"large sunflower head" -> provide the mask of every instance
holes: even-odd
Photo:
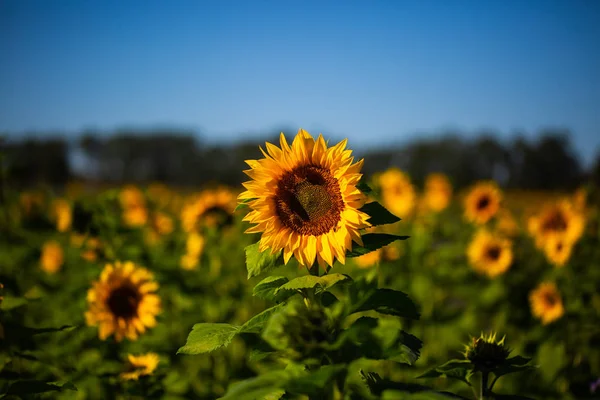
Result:
[[[132,354],[128,354],[127,358],[126,370],[120,374],[120,377],[125,380],[137,380],[141,377],[151,375],[157,367],[160,361],[159,355],[155,353],[147,353],[145,354],[141,354],[136,356]]]
[[[280,137],[280,148],[267,142],[263,160],[246,160],[251,169],[244,171],[252,180],[244,183],[246,190],[237,197],[241,201],[247,201],[251,210],[243,220],[255,224],[246,233],[262,233],[259,246],[260,252],[270,248],[273,253],[282,249],[285,263],[294,255],[301,265],[309,267],[317,261],[321,267],[333,266],[335,258],[344,264],[346,251],[352,248],[353,241],[362,245],[360,230],[369,226],[367,214],[358,210],[364,205],[366,197],[356,186],[360,180],[363,161],[355,162],[350,150],[346,149],[347,139],[329,148],[321,134],[316,140],[306,131],[300,130],[290,146],[282,133]]]
[[[436,212],[442,211],[449,205],[452,195],[452,186],[446,175],[438,173],[427,175],[425,182],[424,189],[424,201],[426,209]]]
[[[561,296],[555,284],[551,282],[543,282],[535,289],[530,293],[529,297],[531,309],[534,316],[542,321],[542,324],[546,325],[560,318],[564,313],[564,308]]]
[[[476,184],[468,193],[465,198],[464,204],[465,208],[465,216],[468,221],[478,224],[485,224],[498,212],[502,198],[500,190],[494,182],[487,182],[483,181]]]
[[[492,278],[502,274],[510,268],[513,259],[512,246],[511,240],[501,237],[486,230],[482,229],[476,233],[467,249],[467,256],[472,267],[478,272]]]
[[[220,228],[232,224],[233,220],[233,215],[236,204],[236,196],[230,189],[223,187],[213,190],[205,190],[198,195],[189,200],[183,207],[181,213],[181,218],[183,227],[186,232],[191,232],[198,229],[200,226],[204,226]]]
[[[102,341],[114,334],[115,340],[120,341],[124,338],[134,340],[148,328],[156,325],[155,316],[160,312],[161,306],[160,298],[154,292],[158,289],[158,285],[149,271],[130,262],[117,262],[113,264],[107,264],[100,276],[99,280],[94,282],[88,292],[87,298],[88,304],[88,310],[85,314],[87,325],[99,327],[99,336]]]
[[[383,205],[393,213],[405,219],[414,209],[416,201],[416,191],[409,178],[404,172],[396,168],[391,168],[376,177],[377,184],[380,188]]]
[[[536,244],[539,248],[545,247],[547,242],[553,237],[559,237],[571,243],[575,243],[582,235],[584,230],[585,220],[584,216],[571,205],[567,200],[545,205],[537,214],[530,217],[527,222],[529,233],[534,237]]]

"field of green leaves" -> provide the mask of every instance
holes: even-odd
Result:
[[[504,192],[495,182],[486,181],[457,192],[447,176],[432,173],[422,187],[416,187],[402,171],[393,168],[370,177],[360,176],[360,163],[351,160],[345,143],[328,148],[324,142],[304,136],[301,145],[267,145],[264,159],[249,162],[249,182],[238,188],[216,186],[190,191],[177,190],[158,184],[97,189],[75,184],[59,191],[41,187],[22,192],[3,187],[0,202],[0,398],[119,399],[442,399],[446,398],[549,399],[600,398],[600,230],[597,193],[592,186],[561,194]]]

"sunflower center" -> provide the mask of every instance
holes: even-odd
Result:
[[[303,235],[310,235],[317,236],[333,230],[341,218],[341,212],[344,206],[340,188],[337,180],[327,169],[317,166],[310,165],[298,167],[287,173],[279,180],[276,193],[275,203],[277,213],[283,225]]]
[[[543,230],[548,231],[556,231],[560,232],[565,231],[567,227],[567,223],[564,217],[559,211],[553,213],[550,217],[545,220],[543,226]]]
[[[222,227],[233,224],[233,218],[230,212],[223,207],[219,206],[212,206],[203,213],[203,217],[206,224],[210,226]]]
[[[130,319],[137,315],[138,306],[140,301],[140,297],[139,294],[135,288],[130,286],[121,286],[111,292],[107,302],[108,307],[113,315],[126,319]]]
[[[478,210],[482,210],[486,208],[490,203],[490,198],[487,196],[482,196],[478,201],[476,207]]]
[[[489,259],[495,261],[499,259],[501,253],[501,249],[497,246],[493,246],[489,248],[488,247],[486,254]]]
[[[557,298],[551,293],[546,293],[544,296],[544,300],[547,306],[551,308],[552,307],[557,303]]]

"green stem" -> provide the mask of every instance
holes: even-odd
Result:
[[[480,400],[484,400],[488,398],[489,394],[488,384],[489,376],[489,372],[485,371],[481,371],[481,379],[480,396]]]

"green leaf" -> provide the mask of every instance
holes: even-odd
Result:
[[[308,289],[317,288],[316,293],[324,291],[343,281],[351,280],[350,276],[342,274],[335,273],[317,277],[319,276],[308,275],[295,278],[276,289],[275,293],[278,294],[281,292],[290,291],[294,292],[303,289]]]
[[[28,303],[27,299],[21,297],[5,296],[3,300],[0,303],[0,309],[6,311],[22,306]]]
[[[353,308],[351,313],[374,310],[380,313],[384,314],[413,319],[419,319],[420,315],[414,302],[409,298],[407,294],[403,292],[385,288],[381,288],[374,291]]]
[[[401,219],[390,212],[378,202],[374,201],[366,204],[359,210],[369,215],[371,217],[367,220],[371,225],[375,226],[394,223],[400,221]]]
[[[198,354],[211,352],[221,347],[226,346],[232,341],[234,337],[239,331],[240,327],[222,323],[199,323],[194,325],[187,339],[186,344],[177,351],[177,354]]]
[[[256,377],[237,382],[230,385],[225,396],[220,399],[223,400],[252,400],[263,399],[267,396],[272,394],[278,392],[291,376],[291,372],[287,371],[278,370],[264,373]]]
[[[328,384],[339,376],[347,372],[347,365],[327,365],[305,375],[289,379],[289,380],[285,386],[286,391],[295,394],[305,394],[311,396],[318,396],[323,394],[324,390]]]
[[[367,385],[371,393],[379,397],[383,394],[382,399],[442,399],[465,399],[464,397],[444,392],[437,392],[426,386],[412,383],[396,382],[386,378],[383,378],[375,372],[365,373],[361,369],[360,373],[363,380]]]
[[[430,370],[416,378],[429,378],[446,377],[452,379],[460,380],[470,386],[472,386],[468,380],[472,373],[472,364],[467,360],[451,360],[446,363]]]
[[[499,394],[495,394],[494,392],[493,397],[493,399],[496,400],[536,400],[534,399],[529,397],[517,395]]]
[[[401,236],[389,234],[379,233],[373,233],[369,234],[362,235],[363,246],[357,246],[353,247],[352,251],[346,253],[346,257],[357,257],[369,253],[392,243],[398,240],[405,240],[409,238],[409,236]]]
[[[373,191],[371,187],[367,184],[365,182],[361,181],[356,186],[357,189],[366,194],[372,193]]]
[[[43,393],[53,391],[57,391],[68,390],[77,391],[77,388],[70,382],[59,383],[55,382],[48,382],[37,380],[22,380],[11,383],[6,394],[13,395],[26,395]]]
[[[250,333],[261,333],[268,320],[272,314],[276,312],[281,308],[282,304],[278,304],[278,305],[271,307],[258,314],[249,320],[243,325],[239,328],[239,332]]]
[[[272,255],[269,249],[262,252],[259,251],[259,242],[245,247],[246,261],[246,265],[248,273],[248,279],[273,269],[284,264],[281,250]]]
[[[278,296],[276,293],[277,289],[290,280],[286,277],[282,276],[268,276],[256,285],[253,290],[253,296],[258,297],[265,300],[271,301],[280,302],[286,299],[286,294],[292,295],[289,293],[280,293]]]

